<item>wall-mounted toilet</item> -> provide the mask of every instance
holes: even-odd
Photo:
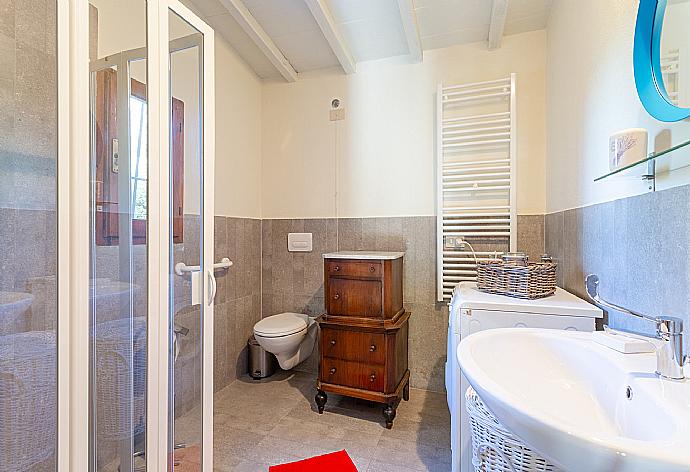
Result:
[[[312,318],[305,314],[287,312],[267,317],[256,323],[253,330],[255,338],[265,350],[275,355],[281,368],[285,370],[291,369],[308,358],[313,351],[318,331],[318,323]]]

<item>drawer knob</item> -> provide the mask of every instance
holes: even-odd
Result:
[[[375,272],[375,268],[374,266],[370,266],[369,270],[372,274],[373,273]]]
[[[330,373],[331,375],[335,374],[337,369],[334,367],[330,369]]]
[[[331,346],[335,346],[336,344],[336,340],[331,340],[330,342]]]
[[[376,345],[371,345],[370,348],[370,352],[375,352],[377,348]]]
[[[370,377],[370,382],[374,382],[376,380],[376,376],[375,374],[371,374]]]
[[[340,299],[340,294],[337,293],[332,297],[336,300]]]
[[[335,272],[339,272],[340,270],[340,266],[334,266],[334,270]]]

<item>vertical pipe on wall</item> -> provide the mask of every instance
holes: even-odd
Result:
[[[334,211],[336,227],[336,250],[339,250],[339,175],[339,167],[340,163],[339,154],[339,132],[338,121],[334,121],[334,154]]]
[[[441,302],[444,298],[443,287],[443,205],[443,148],[443,83],[437,84],[436,105],[436,185],[435,187],[437,200],[436,207],[436,253],[437,261],[436,266],[437,272],[436,276],[437,284],[437,301]]]
[[[517,113],[516,90],[516,73],[511,73],[510,100],[510,164],[511,168],[510,179],[510,251],[515,253],[518,249],[517,232],[517,173],[518,169],[517,150]]]

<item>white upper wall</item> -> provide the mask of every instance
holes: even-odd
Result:
[[[216,35],[215,46],[216,144],[215,175],[215,215],[222,216],[261,218],[261,177],[262,89],[262,82],[236,53],[225,40]]]
[[[347,76],[338,71],[302,75],[296,83],[266,83],[263,88],[262,127],[262,214],[264,218],[316,218],[337,216],[334,194],[337,159],[338,216],[347,217],[434,215],[435,209],[435,97],[437,83],[465,83],[500,78],[516,71],[518,79],[518,212],[522,214],[544,213],[546,203],[544,179],[545,159],[545,75],[546,35],[544,30],[506,37],[500,50],[488,51],[485,42],[426,51],[423,64],[409,64],[404,57],[358,64],[358,73]],[[346,120],[329,122],[330,101],[339,97],[345,106]]]
[[[616,178],[595,183],[594,179],[608,172],[608,140],[610,135],[622,129],[634,127],[648,128],[650,135],[650,151],[690,138],[690,126],[685,122],[670,125],[657,121],[647,114],[638,98],[634,82],[632,52],[638,0],[554,0],[548,26],[547,79],[547,117],[548,143],[546,180],[547,184],[547,211],[552,212],[602,202],[646,192],[648,186],[638,178]],[[672,173],[665,178],[657,179],[658,189],[679,182],[680,172]]]

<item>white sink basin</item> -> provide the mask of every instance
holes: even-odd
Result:
[[[593,342],[590,333],[536,329],[511,328],[482,331],[465,338],[458,347],[457,356],[466,377],[496,418],[536,451],[569,472],[660,472],[690,471],[690,380],[679,381],[663,380],[655,376],[656,354],[622,354]],[[629,386],[633,397],[628,399],[626,393]],[[690,376],[690,368],[685,367],[686,376]]]

